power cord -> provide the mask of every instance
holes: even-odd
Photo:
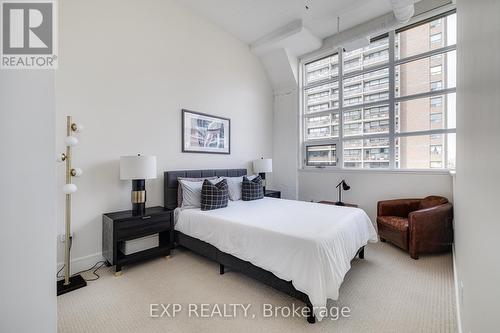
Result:
[[[107,262],[102,260],[95,263],[91,268],[72,274],[71,276],[73,276],[81,274],[85,272],[92,271],[92,274],[96,277],[94,278],[88,279],[84,278],[85,281],[95,281],[99,279],[100,275],[97,273],[99,269],[103,267],[106,263]],[[57,272],[56,277],[57,278],[64,278],[64,276],[59,276],[60,272],[64,269],[65,265],[63,265],[61,269]]]
[[[106,263],[107,262],[102,260],[97,262],[92,266],[92,267],[86,270],[83,270],[79,272],[72,274],[71,276],[79,275],[79,274],[93,270],[92,273],[95,277],[96,278],[86,279],[84,278],[85,281],[94,281],[99,280],[100,276],[97,272],[99,269],[103,267]],[[63,278],[65,277],[59,275],[61,271],[65,268],[65,265],[63,265],[60,270],[56,273],[56,278],[58,279]],[[70,235],[70,250],[72,246],[72,238]]]

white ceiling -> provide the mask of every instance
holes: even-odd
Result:
[[[391,11],[390,0],[178,0],[178,2],[184,4],[196,12],[234,35],[245,43],[250,44],[264,36],[296,19],[302,19],[305,27],[318,37],[323,38],[335,34],[337,30],[336,16],[341,16],[341,30],[345,30]],[[311,9],[305,10],[306,4]]]

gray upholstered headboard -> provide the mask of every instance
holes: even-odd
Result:
[[[164,171],[164,207],[168,209],[175,209],[177,206],[178,177],[182,177],[197,178],[218,176],[219,177],[237,177],[247,175],[247,169],[215,169],[210,170],[193,170],[171,171]]]

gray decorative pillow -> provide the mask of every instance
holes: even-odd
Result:
[[[261,199],[264,197],[264,193],[263,189],[262,180],[260,176],[259,176],[255,178],[251,180],[250,181],[247,177],[243,177],[242,188],[242,200],[244,201],[248,201]]]
[[[179,182],[178,183],[177,203],[178,208],[179,207],[182,207],[183,197],[182,192],[182,188],[180,180],[190,181],[191,182],[197,182],[195,181],[203,182],[205,179],[212,180],[219,178],[215,176],[212,177],[195,178],[183,177],[179,177],[177,178]]]
[[[183,190],[183,195],[182,208],[200,208],[201,204],[201,195],[203,182],[197,181],[192,182],[184,180],[180,180]],[[222,180],[218,178],[213,180],[206,180],[209,182],[216,183]]]
[[[229,195],[229,199],[233,201],[241,200],[242,196],[242,188],[243,176],[239,176],[241,177],[221,177],[222,179],[226,179],[228,184]],[[248,179],[251,180],[255,178],[257,176],[253,175],[251,176],[247,176]]]
[[[210,180],[205,180],[203,183],[201,195],[201,210],[204,211],[217,209],[227,207],[229,198],[227,180],[223,179],[214,185]]]

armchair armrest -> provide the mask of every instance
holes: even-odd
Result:
[[[410,213],[408,218],[410,239],[410,253],[434,251],[439,251],[449,247],[453,241],[453,228],[452,224],[453,216],[453,206],[449,203],[425,209],[415,211]]]
[[[419,206],[421,199],[397,199],[395,200],[391,200],[379,201],[377,207],[377,216],[392,216],[407,217],[413,211],[417,210]]]

